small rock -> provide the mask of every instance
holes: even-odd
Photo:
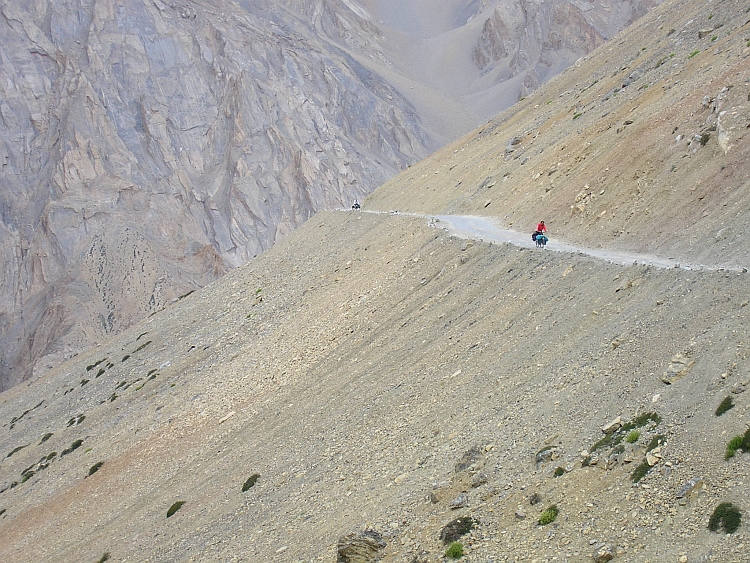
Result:
[[[690,359],[684,355],[679,353],[672,357],[670,365],[664,373],[661,378],[662,381],[667,384],[673,384],[687,374],[695,363],[695,361]]]
[[[526,514],[520,509],[516,511],[515,514],[516,519],[521,520],[525,519],[526,518]]]
[[[352,533],[339,539],[337,546],[337,563],[373,563],[378,560],[380,553],[386,546],[380,534],[374,530],[366,530],[359,533]]]
[[[739,382],[735,382],[737,383],[734,383],[731,389],[731,393],[736,394],[740,394],[746,391],[746,386]]]
[[[622,425],[620,415],[618,417],[602,427],[601,429],[604,434],[610,434],[618,430]]]
[[[613,559],[614,555],[612,546],[603,546],[596,551],[593,556],[595,563],[605,563]]]
[[[488,479],[487,475],[483,473],[478,473],[472,477],[471,482],[471,487],[476,488],[487,483]]]
[[[460,493],[450,504],[451,509],[457,509],[465,507],[468,505],[469,501],[468,495],[465,493]]]
[[[692,495],[695,491],[696,492],[703,488],[704,482],[702,477],[697,477],[690,480],[681,487],[676,495],[677,499]]]

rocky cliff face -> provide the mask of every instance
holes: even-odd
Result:
[[[339,206],[368,192],[428,150],[411,107],[386,82],[323,40],[282,5],[256,1],[251,6],[219,1],[188,2],[127,0],[120,2],[41,0],[27,3],[5,2],[1,6],[2,82],[0,89],[1,210],[0,243],[3,263],[0,389],[28,377],[32,361],[50,353],[70,354],[117,331],[192,288],[201,287],[229,269],[258,254],[321,208]]]
[[[575,2],[548,0],[543,1],[520,0],[515,2],[498,4],[484,23],[482,30],[472,54],[473,61],[483,74],[499,66],[507,66],[506,80],[523,74],[519,95],[525,96],[582,56],[592,51],[607,40],[611,35],[637,19],[658,3],[653,1],[627,3],[615,2]]]
[[[0,0],[0,164],[0,252],[3,268],[0,296],[0,390],[106,338],[264,251],[320,209],[348,205],[436,147],[477,125],[556,73],[645,10],[652,3],[518,2],[395,2],[384,0],[263,0],[250,3],[225,0],[123,0],[116,3],[91,0]]]

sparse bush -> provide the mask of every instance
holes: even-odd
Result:
[[[705,146],[708,142],[710,139],[710,134],[708,133],[704,133],[701,135],[700,142],[701,146]]]
[[[454,519],[443,527],[440,534],[440,538],[445,545],[456,541],[466,534],[470,532],[470,530],[476,526],[477,522],[471,516],[466,516]]]
[[[563,476],[565,472],[564,468],[561,467],[557,467],[554,472],[554,476],[557,477]]]
[[[46,433],[41,439],[39,443],[39,445],[40,445],[45,442],[54,435],[51,432],[50,433]]]
[[[151,344],[152,341],[149,340],[138,347],[134,352],[134,353],[140,351],[150,344]]]
[[[728,460],[735,456],[737,450],[743,448],[743,436],[734,436],[728,443],[726,449],[724,460]]]
[[[559,509],[555,504],[543,511],[539,519],[538,524],[542,526],[547,525],[555,521],[559,513]]]
[[[104,463],[105,462],[101,461],[95,464],[89,469],[88,476],[90,476],[97,472],[99,469]]]
[[[715,416],[720,416],[722,415],[735,406],[731,397],[732,396],[727,396],[720,404],[717,408],[715,412]]]
[[[105,369],[104,368],[100,368],[96,375],[97,378],[104,374],[105,373]]]
[[[128,354],[126,355],[122,358],[121,362],[125,362],[126,360],[130,358],[130,355]]]
[[[460,559],[463,555],[463,544],[459,542],[455,541],[456,542],[451,543],[447,549],[445,553],[446,556],[452,559]]]
[[[71,453],[77,449],[82,445],[83,441],[82,439],[78,439],[71,443],[71,445],[67,448],[61,452],[60,457],[62,457],[70,453]]]
[[[574,114],[573,118],[574,120],[580,117],[583,114],[580,112],[575,114]]]
[[[720,526],[724,529],[725,533],[730,534],[734,533],[740,526],[741,522],[741,514],[738,508],[731,503],[726,502],[718,505],[710,517],[708,527],[712,532],[717,532]]]
[[[106,361],[106,358],[102,358],[102,359],[98,361],[93,364],[89,365],[86,367],[86,371],[90,371],[94,368],[96,367],[103,362]]]
[[[700,53],[700,50],[696,50],[692,52],[688,56],[687,58],[690,59],[694,57],[695,56]]]
[[[185,501],[177,501],[168,509],[166,517],[169,518],[175,514],[185,503]]]
[[[85,386],[91,380],[86,379],[82,379],[81,382],[81,387]]]
[[[651,451],[663,443],[664,436],[659,434],[655,435],[649,443],[646,449],[646,453]]]
[[[97,562],[98,563],[104,563],[110,559],[110,554],[107,552],[105,552],[102,556]]]
[[[19,451],[29,446],[29,444],[25,444],[27,445],[19,446],[14,449],[8,454],[7,454],[6,458],[8,458],[10,457]]]
[[[625,439],[627,443],[632,443],[630,444],[637,442],[640,436],[640,432],[636,430],[632,430],[634,431],[629,432],[626,437]]]
[[[645,459],[642,463],[636,467],[632,475],[632,479],[633,483],[638,483],[642,478],[646,476],[651,469],[651,467]]]
[[[255,485],[260,476],[258,473],[255,473],[245,481],[242,488],[242,492],[245,492]]]

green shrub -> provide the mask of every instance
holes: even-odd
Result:
[[[40,445],[45,442],[54,435],[50,432],[48,433],[47,433],[42,437],[40,443],[39,441],[39,445]]]
[[[691,53],[687,58],[690,59],[694,57],[695,56],[700,53],[700,50],[696,50],[692,52]]]
[[[81,382],[81,387],[85,386],[91,380],[86,379],[82,379]]]
[[[554,476],[557,477],[563,476],[565,472],[564,468],[561,467],[557,467],[554,472]]]
[[[126,360],[130,358],[130,355],[128,354],[126,355],[122,358],[121,362],[125,362]]]
[[[555,504],[543,511],[539,519],[538,524],[542,526],[547,525],[555,521],[559,513],[559,509]]]
[[[715,416],[720,416],[722,415],[735,406],[731,397],[732,396],[727,396],[720,404],[717,408],[715,412]]]
[[[29,444],[25,444],[27,445],[19,446],[14,449],[8,454],[7,454],[6,458],[8,458],[10,457],[19,451],[29,446]]]
[[[646,449],[646,453],[651,451],[663,443],[664,437],[663,435],[657,434],[659,435],[655,435],[649,443]]]
[[[98,563],[104,563],[110,559],[110,554],[107,552],[105,552],[102,556],[97,562]]]
[[[730,534],[734,533],[740,526],[741,522],[741,514],[738,508],[731,503],[726,502],[718,505],[709,519],[708,529],[716,533],[720,526],[724,529],[725,533]]]
[[[71,443],[71,445],[67,448],[61,452],[60,457],[62,457],[70,453],[71,453],[77,449],[82,445],[83,441],[82,439],[78,439]]]
[[[734,436],[728,443],[726,449],[724,460],[728,460],[735,456],[737,449],[743,448],[744,442],[743,436]]]
[[[640,465],[636,467],[632,475],[632,483],[638,483],[642,478],[646,476],[651,469],[651,467],[645,459]]]
[[[469,516],[465,516],[454,519],[443,527],[440,534],[440,538],[445,545],[455,542],[477,525],[478,522]]]
[[[185,503],[185,501],[177,501],[168,509],[166,517],[169,518],[175,514]]]
[[[247,479],[243,485],[242,490],[242,492],[245,492],[255,485],[260,476],[257,472]]]
[[[745,433],[743,437],[742,448],[744,452],[750,452],[750,428],[748,428]]]
[[[452,559],[460,559],[463,555],[463,544],[457,541],[450,544],[445,553],[446,556]]]
[[[96,375],[97,378],[101,376],[101,375],[105,373],[105,369],[104,368],[100,368]]]
[[[105,462],[101,461],[95,464],[89,469],[88,476],[90,476],[97,472],[99,469],[104,463]]]
[[[629,432],[626,437],[626,442],[631,443],[631,444],[637,442],[640,436],[640,432],[638,430],[634,430],[630,432]]]

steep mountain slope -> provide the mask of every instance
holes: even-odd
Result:
[[[500,217],[508,226],[530,232],[539,219],[545,219],[554,234],[580,244],[644,251],[685,260],[724,265],[747,265],[750,254],[743,235],[750,229],[750,210],[748,206],[750,147],[750,80],[748,14],[742,4],[671,2],[657,16],[639,20],[626,32],[484,126],[478,135],[468,135],[461,144],[449,146],[380,189],[367,201],[367,208],[443,213],[479,214]]]
[[[303,562],[347,560],[354,544],[389,563],[444,561],[441,530],[458,516],[472,518],[473,529],[461,536],[468,561],[592,561],[743,562],[748,559],[748,433],[750,366],[748,356],[750,279],[746,271],[658,269],[644,265],[618,266],[584,256],[457,239],[425,220],[397,213],[321,212],[259,258],[35,380],[0,394],[0,560],[13,563],[31,560],[78,561],[234,561]],[[610,71],[608,46],[530,97],[522,106],[409,170],[367,200],[385,209],[493,211],[522,229],[538,219],[544,204],[562,206],[566,180],[590,170],[626,169],[612,157],[617,144],[630,172],[669,169],[675,182],[667,186],[649,180],[645,197],[672,203],[658,213],[665,224],[686,220],[681,214],[696,205],[688,187],[706,165],[747,180],[745,121],[749,15],[742,2],[667,2],[617,40],[641,61],[651,46],[682,39],[666,77],[668,86],[631,84],[606,100],[568,91],[571,84],[592,84],[591,68],[600,60],[602,89],[637,69]],[[565,220],[548,219],[554,232],[581,238],[607,195],[630,213],[638,178],[623,180],[565,207]],[[708,212],[690,228],[715,233],[748,210],[747,183],[736,183],[728,194],[708,192],[699,200]],[[654,242],[650,247],[673,249],[688,260],[750,265],[745,249],[728,255],[721,237],[705,237],[689,245],[691,232],[675,232],[678,242]],[[625,239],[601,229],[600,245],[649,247],[657,221],[644,212]],[[707,529],[713,512],[722,503],[732,503],[743,515],[738,529],[727,535]],[[653,156],[654,169],[635,147],[659,147],[662,135],[678,147]],[[711,48],[693,55],[697,32],[717,24]],[[706,125],[707,143],[675,141],[672,135],[702,135],[696,120]],[[553,505],[560,511],[554,524],[538,525],[543,510]],[[725,96],[694,105],[702,91],[726,88]],[[549,152],[562,165],[534,179]],[[579,138],[593,135],[590,153],[577,161]],[[662,134],[664,113],[681,129]],[[524,122],[533,107],[552,115]],[[727,458],[727,444],[737,435],[742,444]],[[566,113],[579,95],[580,117]],[[728,399],[734,406],[719,417],[717,407]],[[605,129],[611,119],[620,132]]]
[[[188,1],[4,0],[0,3],[1,85],[0,255],[4,269],[0,294],[0,390],[13,385],[114,334],[186,292],[206,284],[266,249],[318,210],[348,204],[436,148],[496,114],[654,5],[654,1],[579,3],[557,0],[517,3],[446,1],[436,3],[336,0]]]

